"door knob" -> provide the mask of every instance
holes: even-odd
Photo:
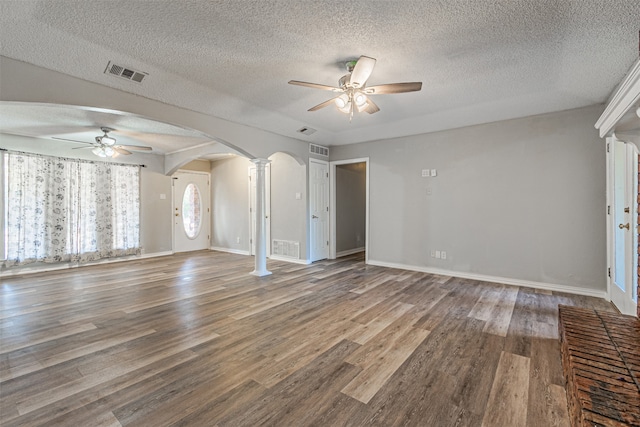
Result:
[[[626,224],[619,224],[619,229],[625,229],[625,227],[628,231],[630,228],[630,224],[628,223]]]
[[[318,217],[319,216],[312,215],[312,219],[317,219]]]

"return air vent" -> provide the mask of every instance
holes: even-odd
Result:
[[[319,155],[327,157],[329,156],[329,149],[326,147],[321,146],[314,144],[310,144],[309,148],[310,152],[310,153]]]
[[[131,68],[120,65],[114,64],[110,60],[105,70],[105,74],[116,76],[124,79],[133,81],[139,83],[141,83],[146,76],[148,76],[148,73],[135,70]]]
[[[276,255],[284,257],[299,259],[300,247],[299,242],[295,241],[291,241],[272,239],[272,255]]]

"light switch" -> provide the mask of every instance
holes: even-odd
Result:
[[[422,172],[422,177],[427,177],[431,176],[429,174],[429,170],[427,169],[423,169]]]
[[[161,200],[165,200],[166,198],[166,194],[160,194],[160,198]]]
[[[441,251],[437,250],[435,252],[435,258],[440,259],[441,257]]]
[[[446,259],[447,255],[446,251],[441,251],[441,259]]]
[[[435,169],[431,169],[430,172],[430,176],[432,177],[436,177],[437,175],[437,170]]]
[[[295,198],[296,200],[300,200],[301,198],[301,194],[300,192],[296,192],[295,194]]]

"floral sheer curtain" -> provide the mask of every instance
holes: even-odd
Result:
[[[139,234],[139,185],[140,167],[136,166],[53,157],[22,153],[6,152],[5,157],[6,225],[5,231],[6,249],[5,266],[18,265],[37,261],[46,262],[87,261],[102,258],[140,253]]]

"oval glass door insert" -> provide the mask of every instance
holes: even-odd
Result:
[[[195,184],[191,183],[186,188],[183,196],[182,205],[183,226],[185,233],[189,239],[195,239],[199,234],[201,226],[201,218],[202,206],[200,192]]]

